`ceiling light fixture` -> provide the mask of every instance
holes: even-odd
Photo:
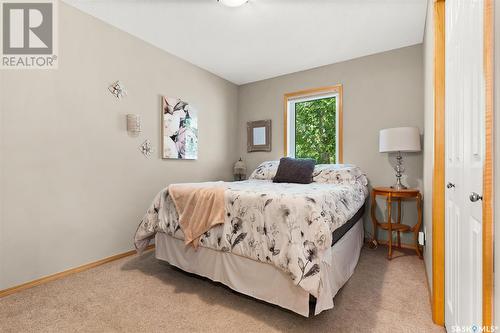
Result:
[[[232,7],[237,7],[242,5],[248,2],[248,0],[216,0],[219,2],[225,5],[225,6]]]

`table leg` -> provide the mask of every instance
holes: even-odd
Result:
[[[377,222],[375,213],[376,205],[376,196],[374,191],[372,191],[371,198],[371,218],[373,226],[373,230],[372,241],[377,242]]]
[[[397,219],[397,223],[400,224],[401,222],[401,199],[398,199],[398,204],[397,208],[398,210]],[[401,241],[399,228],[397,232],[397,236],[398,248],[402,249],[401,248]]]
[[[392,201],[391,194],[389,194],[387,198],[387,202],[388,220],[388,259],[391,260],[392,258],[392,228],[391,217],[392,205]]]
[[[416,203],[417,201],[418,219],[416,227],[415,225],[414,233],[414,237],[416,253],[417,253],[418,257],[422,259],[422,255],[419,247],[418,240],[418,235],[422,221],[422,200],[420,192],[417,196]]]

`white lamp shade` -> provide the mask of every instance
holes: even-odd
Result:
[[[419,129],[415,127],[399,127],[397,128],[391,128],[380,130],[379,143],[379,152],[417,152],[421,150]]]

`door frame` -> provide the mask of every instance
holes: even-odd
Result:
[[[434,20],[434,158],[432,212],[432,300],[432,316],[435,323],[444,327],[444,295],[445,287],[444,283],[445,272],[444,268],[445,250],[445,102],[445,0],[434,0],[433,6]],[[493,40],[493,0],[484,0],[484,55],[485,93],[485,156],[483,174],[483,188],[482,255],[482,285],[483,289],[482,306],[483,326],[493,326],[493,250],[493,119],[494,114],[493,103],[494,84],[493,75],[493,53],[494,49]]]
[[[434,15],[434,156],[433,179],[432,216],[432,313],[433,321],[439,325],[444,326],[444,315],[445,311],[444,302],[445,286],[444,282],[445,272],[445,0],[435,0],[433,9]]]

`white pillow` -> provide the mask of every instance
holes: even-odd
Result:
[[[319,183],[344,184],[351,184],[358,182],[364,186],[367,186],[368,182],[367,178],[363,171],[358,167],[352,164],[317,164],[313,172],[313,182]],[[252,173],[248,179],[268,180],[272,180],[276,174],[279,165],[279,161],[265,161],[260,164]]]
[[[252,172],[252,173],[249,178],[250,179],[267,180],[272,180],[276,174],[279,165],[279,161],[266,161],[262,163]]]
[[[319,164],[315,166],[313,174],[313,182],[319,183],[344,184],[352,184],[358,182],[363,186],[367,186],[368,182],[367,178],[363,171],[358,167],[354,165],[350,164]]]

